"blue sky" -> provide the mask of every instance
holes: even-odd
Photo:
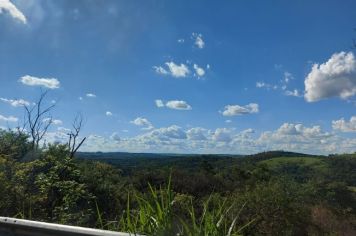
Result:
[[[55,101],[57,106],[51,115],[57,120],[46,137],[48,141],[66,142],[65,129],[69,128],[77,113],[83,114],[86,122],[81,135],[88,137],[82,151],[172,152],[185,153],[252,153],[267,150],[286,150],[313,153],[339,153],[356,151],[356,49],[352,49],[352,41],[356,36],[355,1],[167,1],[151,0],[140,1],[0,0],[0,127],[14,127],[20,122],[24,112],[21,104],[35,102],[42,90],[49,90],[48,102]]]

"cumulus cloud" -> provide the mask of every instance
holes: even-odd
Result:
[[[213,134],[212,137],[213,140],[219,142],[227,142],[227,143],[231,141],[233,136],[232,137],[232,133],[231,129],[223,128],[217,128]]]
[[[184,110],[191,110],[192,108],[186,101],[178,100],[171,100],[166,103],[166,107],[171,108],[169,109]]]
[[[147,134],[149,135],[159,139],[159,140],[176,139],[186,139],[187,137],[187,136],[183,129],[180,127],[176,125],[172,125],[172,126],[156,129],[152,131],[149,133]]]
[[[344,117],[338,120],[332,121],[332,128],[335,130],[343,132],[356,132],[356,116],[352,116],[349,121],[345,121]]]
[[[355,152],[356,139],[337,136],[337,134],[324,131],[320,126],[306,126],[302,124],[284,123],[275,130],[267,131],[257,134],[252,128],[239,131],[234,129],[224,128],[219,128],[212,130],[199,127],[192,127],[188,129],[184,129],[176,125],[154,129],[139,135],[127,138],[117,138],[120,142],[115,141],[112,136],[107,138],[96,135],[91,135],[83,147],[83,150],[90,151],[111,151],[154,152],[197,153],[237,153],[241,154],[254,153],[269,150],[280,150],[320,154]]]
[[[201,67],[200,67],[196,64],[194,64],[193,67],[195,71],[195,74],[199,77],[203,77],[205,74],[205,70]]]
[[[243,115],[247,114],[258,113],[259,111],[259,105],[255,103],[251,103],[249,104],[244,106],[236,105],[229,105],[225,106],[225,108],[223,112],[222,111],[223,116],[232,116]]]
[[[104,114],[106,114],[106,116],[112,116],[114,114],[112,112],[108,111]]]
[[[180,65],[176,64],[175,63],[171,61],[172,62],[167,62],[165,63],[167,66],[169,70],[171,75],[174,77],[179,78],[183,78],[187,76],[190,72],[188,68],[185,64],[181,63]]]
[[[60,87],[60,83],[58,79],[54,78],[40,78],[28,75],[24,75],[26,76],[21,77],[19,81],[23,84],[25,85],[32,86],[40,86],[45,87],[51,89],[57,89]]]
[[[185,133],[187,134],[187,138],[190,140],[207,140],[207,130],[203,128],[199,127],[195,127],[190,129]]]
[[[129,122],[131,123],[138,126],[145,126],[141,129],[145,130],[149,130],[154,128],[152,124],[148,119],[142,117],[138,117],[134,120]]]
[[[356,139],[348,139],[337,136],[336,135],[322,130],[321,126],[315,126],[307,127],[302,124],[284,123],[277,130],[273,131],[269,131],[263,132],[260,136],[256,141],[256,144],[261,146],[268,150],[284,150],[300,152],[320,154],[331,153],[351,152],[354,148],[356,143]]]
[[[194,43],[198,48],[203,49],[205,45],[205,43],[203,39],[202,34],[194,33],[192,33],[192,36],[195,41],[194,42]]]
[[[0,100],[4,102],[9,104],[14,107],[29,106],[30,104],[31,103],[23,99],[12,99],[0,98]]]
[[[326,62],[322,64],[313,64],[311,71],[307,76],[305,80],[305,94],[304,96],[307,102],[313,102],[332,97],[339,97],[345,99],[352,97],[356,94],[356,61],[353,52],[340,52],[332,55],[330,59]]]
[[[186,41],[183,39],[178,39],[177,42],[180,43],[184,43]]]
[[[90,98],[96,98],[97,96],[95,94],[91,93],[87,93],[86,96]]]
[[[176,78],[182,78],[187,77],[190,73],[188,66],[182,63],[180,65],[175,63],[172,61],[170,62],[166,62],[165,64],[167,68],[168,69],[166,69],[161,66],[155,66],[153,67],[156,73],[163,75],[170,75]]]
[[[313,139],[317,140],[323,138],[327,138],[333,135],[329,133],[322,131],[321,127],[319,126],[306,127],[302,124],[284,123],[274,132],[274,138],[286,138],[286,142],[289,139],[285,137],[288,136],[298,136],[300,137],[300,141],[303,142],[307,141],[309,139]],[[303,141],[303,138],[305,138],[305,141]]]
[[[6,12],[10,14],[11,16],[12,17],[17,20],[24,24],[27,24],[27,20],[25,16],[14,4],[9,1],[11,0],[0,0],[0,14]]]
[[[159,99],[155,100],[155,102],[156,106],[160,108],[165,106],[162,100]]]
[[[8,116],[8,117],[1,115],[0,116],[0,121],[11,122],[18,122],[18,118],[13,116]]]

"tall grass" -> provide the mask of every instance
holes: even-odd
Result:
[[[197,209],[194,208],[193,200],[191,200],[189,212],[189,218],[181,220],[182,228],[180,235],[185,235],[189,236],[202,235],[206,236],[215,235],[233,236],[241,235],[242,230],[252,224],[254,220],[251,221],[241,226],[237,224],[241,211],[244,209],[245,203],[241,207],[237,207],[235,203],[228,205],[226,200],[221,201],[213,202],[211,194],[207,200],[203,202],[203,209],[201,214],[198,218],[196,215]]]
[[[144,233],[150,235],[169,235],[172,229],[172,223],[173,219],[172,208],[173,204],[174,194],[171,187],[171,177],[169,177],[168,183],[166,187],[157,189],[148,184],[149,190],[148,195],[141,195],[137,193],[134,194],[134,200],[137,205],[137,209],[131,209],[131,203],[130,194],[128,194],[127,205],[126,210],[120,220],[119,225],[120,230],[132,233]]]
[[[156,188],[148,184],[149,190],[148,194],[135,193],[131,194],[128,192],[126,209],[121,216],[115,227],[116,230],[127,232],[134,234],[156,235],[207,236],[218,236],[222,235],[227,236],[233,236],[242,235],[242,230],[252,224],[253,220],[242,225],[238,225],[238,221],[241,213],[246,205],[238,206],[235,203],[227,204],[226,200],[217,200],[211,196],[203,202],[202,207],[195,205],[191,197],[189,204],[182,209],[185,213],[181,214],[174,213],[174,207],[178,204],[176,195],[172,189],[171,181],[171,177],[169,177],[167,185],[163,187]],[[101,227],[103,225],[100,212],[98,213]],[[112,223],[109,228],[114,230]]]

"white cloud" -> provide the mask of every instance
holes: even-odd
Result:
[[[184,110],[191,110],[192,108],[186,101],[178,100],[171,100],[173,101],[169,101],[166,103],[166,107],[171,108],[169,109]]]
[[[178,39],[177,42],[180,43],[184,43],[185,40],[183,39]]]
[[[13,116],[8,116],[8,117],[1,115],[0,116],[0,121],[11,122],[18,122],[18,118]]]
[[[160,108],[165,106],[162,100],[159,99],[155,100],[155,102],[156,106]]]
[[[131,123],[138,126],[145,126],[141,129],[145,130],[149,130],[154,128],[151,122],[149,121],[145,118],[141,117],[138,117],[134,120],[129,122]]]
[[[247,114],[258,113],[259,111],[259,105],[255,103],[251,103],[249,104],[244,106],[236,105],[229,105],[225,106],[225,110],[222,112],[223,116],[232,116],[243,115]]]
[[[58,119],[55,119],[51,122],[55,125],[61,125],[64,123],[62,121]]]
[[[198,48],[203,49],[205,45],[205,43],[203,39],[202,34],[194,33],[192,33],[192,36],[195,41],[194,43]]]
[[[91,135],[83,147],[83,150],[90,151],[120,151],[143,152],[155,152],[196,153],[237,153],[241,154],[254,153],[270,150],[280,150],[319,154],[354,152],[356,144],[356,138],[347,138],[338,136],[334,133],[324,132],[320,126],[312,126],[308,127],[301,124],[285,123],[275,130],[263,132],[257,135],[253,129],[246,129],[238,132],[234,129],[222,128],[218,128],[214,130],[210,130],[199,127],[193,127],[186,130],[176,125],[169,126],[151,130],[139,135],[131,137],[118,139],[120,142],[115,141],[112,136],[107,138],[96,135]]]
[[[59,132],[66,133],[66,134],[71,132],[71,129],[63,127],[58,127],[57,129]]]
[[[4,102],[9,104],[14,107],[20,107],[26,105],[24,106],[29,106],[30,104],[31,103],[23,99],[12,99],[0,98],[0,100]]]
[[[259,88],[266,88],[268,90],[272,89],[274,90],[278,89],[278,85],[274,85],[263,82],[256,82],[256,87]]]
[[[339,97],[343,99],[346,99],[355,95],[356,93],[356,61],[354,56],[352,52],[347,53],[345,52],[340,52],[332,55],[330,59],[326,62],[322,64],[313,64],[311,72],[307,76],[305,80],[305,94],[304,96],[307,102],[313,102],[332,97]]]
[[[28,75],[24,75],[26,76],[21,77],[19,81],[23,84],[25,85],[32,86],[42,86],[51,89],[57,89],[60,87],[60,83],[58,79],[54,78],[40,78]]]
[[[167,66],[170,72],[170,73],[173,77],[180,78],[188,76],[188,75],[190,72],[188,68],[185,64],[181,63],[180,65],[176,64],[175,63],[171,61],[172,62],[167,62],[165,63]]]
[[[170,75],[176,78],[182,78],[187,77],[190,73],[188,66],[182,63],[179,65],[171,61],[172,62],[166,62],[165,64],[167,67],[167,69],[166,69],[161,66],[153,66],[154,69],[157,74],[166,75]]]
[[[232,120],[228,119],[229,120],[225,120],[225,123],[232,123]]]
[[[110,140],[111,139],[118,142],[122,140],[121,139],[118,133],[115,132],[111,134],[113,135],[110,136]]]
[[[114,114],[112,112],[108,111],[104,114],[106,114],[106,116],[112,116]]]
[[[77,98],[81,101],[83,100],[83,97],[82,98],[81,96]]]
[[[51,122],[51,124],[56,125],[62,125],[63,123],[61,120],[57,119],[48,118],[44,118],[43,121],[44,122],[49,122],[47,123]]]
[[[154,68],[156,73],[164,75],[167,75],[169,72],[161,66],[155,66],[152,68]]]
[[[207,130],[203,128],[197,127],[189,129],[186,133],[189,140],[207,140]]]
[[[232,139],[232,130],[225,128],[217,128],[213,134],[212,137],[213,140],[219,142],[227,142],[227,143],[231,141]]]
[[[27,20],[23,13],[12,3],[8,0],[0,0],[0,14],[4,12],[8,12],[14,19],[18,20],[24,24],[27,24]]]
[[[91,93],[87,93],[86,96],[90,98],[96,98],[97,96],[95,94]]]
[[[147,134],[162,141],[164,141],[170,139],[186,139],[187,137],[186,133],[184,131],[181,127],[174,125],[171,126],[157,129],[156,129]]]
[[[294,91],[287,90],[285,91],[285,95],[288,96],[301,97],[302,96],[297,89],[292,90]]]
[[[290,72],[286,71],[284,73],[284,81],[282,81],[286,84],[290,82],[290,80],[293,80],[294,78],[292,74]]]
[[[256,87],[258,88],[262,88],[268,90],[272,90],[281,91],[283,95],[290,96],[298,97],[302,97],[303,96],[298,89],[291,89],[293,90],[288,89],[288,83],[292,80],[294,80],[294,76],[289,72],[284,70],[283,77],[278,84],[271,84],[260,81],[256,82]]]
[[[356,132],[356,116],[352,116],[349,121],[345,121],[344,118],[342,118],[338,120],[332,121],[332,127],[335,131],[336,130],[343,132]]]
[[[247,134],[251,134],[255,133],[255,130],[251,129],[253,128],[249,128],[240,132],[242,133],[240,134],[246,135]]]
[[[275,131],[269,131],[263,132],[260,136],[256,141],[256,144],[262,147],[267,150],[284,150],[300,152],[320,154],[331,153],[353,152],[352,151],[354,148],[356,143],[356,139],[347,139],[340,137],[328,132],[323,131],[321,127],[317,126],[307,127],[302,124],[285,123]]]
[[[256,87],[259,88],[265,87],[267,85],[263,82],[256,82]]]
[[[203,77],[205,74],[205,70],[201,67],[200,67],[196,64],[194,64],[193,67],[197,76],[199,77]]]

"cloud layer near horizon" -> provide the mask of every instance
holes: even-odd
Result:
[[[91,134],[83,146],[82,151],[117,151],[140,152],[164,152],[187,153],[231,153],[246,154],[259,152],[269,150],[280,150],[300,152],[315,154],[323,154],[353,152],[356,145],[356,139],[342,137],[335,133],[325,131],[319,126],[305,126],[299,123],[285,123],[276,129],[271,131],[265,131],[258,134],[252,129],[248,129],[239,131],[233,128],[219,128],[212,130],[199,127],[183,128],[179,126],[175,125],[160,128],[152,129],[136,136],[128,138],[122,137],[116,132],[110,137],[107,137]],[[132,122],[145,125],[147,122],[141,122],[137,120]],[[64,135],[56,134],[56,138]]]

